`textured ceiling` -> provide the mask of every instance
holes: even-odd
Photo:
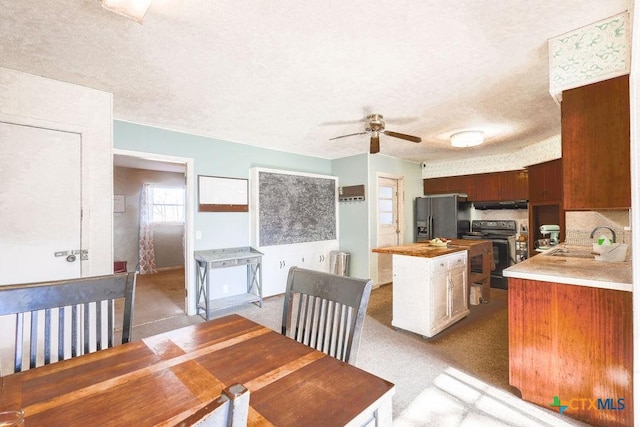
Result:
[[[386,129],[423,138],[419,144],[381,135],[381,153],[417,162],[489,155],[512,151],[560,134],[560,109],[548,93],[548,39],[627,10],[627,0],[546,0],[533,2],[520,0],[338,1],[309,2],[270,1],[155,0],[142,25],[102,9],[98,0],[0,0],[0,66],[114,93],[114,118],[226,140],[331,159],[368,152],[369,136],[363,135],[329,141],[331,137],[364,131],[364,116],[373,112],[385,115]],[[449,147],[449,134],[463,129],[484,129],[488,141],[482,146],[462,150]]]

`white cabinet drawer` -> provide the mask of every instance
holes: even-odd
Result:
[[[454,254],[449,258],[449,267],[452,269],[466,266],[467,260],[467,253],[466,251],[462,251],[462,252]]]
[[[432,275],[436,275],[443,272],[447,272],[449,269],[449,263],[447,257],[438,257],[440,258],[435,258],[431,260],[431,273]]]
[[[455,268],[466,267],[467,259],[467,251],[461,251],[453,254],[442,256],[435,258],[431,258],[429,263],[431,275],[436,275],[440,273],[448,271]]]

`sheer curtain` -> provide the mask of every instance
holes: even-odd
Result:
[[[140,195],[139,226],[139,273],[142,274],[156,273],[155,253],[154,246],[153,219],[153,184],[142,184]]]

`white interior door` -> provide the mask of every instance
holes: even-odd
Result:
[[[399,245],[401,241],[401,231],[399,221],[399,196],[398,179],[383,177],[379,177],[378,180],[377,231],[377,247],[394,246]],[[378,254],[378,269],[377,284],[380,285],[392,282],[392,256],[385,254]]]
[[[74,259],[59,253],[81,249],[81,139],[79,134],[0,122],[0,216],[0,285],[81,277],[81,254],[76,254]]]

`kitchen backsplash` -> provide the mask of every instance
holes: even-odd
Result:
[[[629,251],[628,260],[631,259],[632,251],[632,244],[630,224],[630,210],[613,210],[611,211],[571,211],[565,212],[566,232],[566,243],[575,245],[588,246],[594,242],[598,235],[603,234],[609,237],[610,233],[608,230],[599,230],[592,240],[590,235],[593,229],[599,226],[606,226],[611,228],[615,231],[617,242],[629,244]]]
[[[595,240],[596,236],[592,239],[590,236],[591,232],[595,227],[602,226],[606,226],[610,227],[615,231],[617,242],[629,244],[629,251],[628,260],[630,260],[632,254],[630,220],[630,210],[613,210],[611,211],[573,211],[565,212],[566,243],[571,245],[590,246]],[[511,210],[507,209],[501,210],[477,210],[473,209],[471,214],[473,219],[480,220],[516,220],[518,225],[518,233],[525,227],[528,231],[528,210],[523,209]],[[596,235],[603,234],[609,236],[610,232],[606,230],[599,230]]]

